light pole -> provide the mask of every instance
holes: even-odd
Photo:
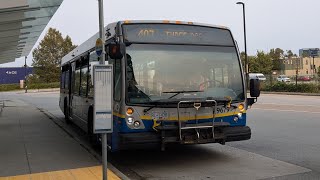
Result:
[[[246,34],[246,25],[245,10],[245,4],[242,2],[237,2],[236,4],[242,5],[243,9],[243,17],[244,33],[244,37],[245,53],[245,69],[247,86],[248,84],[248,71],[249,73],[248,62],[247,49]]]
[[[27,93],[27,63],[26,65],[27,56],[25,56],[25,66],[24,64],[25,70],[25,93]]]
[[[312,58],[313,56],[313,65],[312,69],[313,71],[313,75],[315,78],[315,69],[314,58],[315,56],[313,54]]]

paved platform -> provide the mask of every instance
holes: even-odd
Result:
[[[47,116],[37,108],[18,99],[7,99],[3,95],[0,100],[4,101],[4,107],[0,116],[0,180],[5,179],[64,179],[102,179],[101,162],[91,154],[68,134],[60,128]],[[108,170],[108,179],[121,179],[116,175],[112,171]]]

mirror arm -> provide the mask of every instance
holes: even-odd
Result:
[[[257,102],[258,98],[256,97],[252,97],[254,98],[247,98],[247,105],[251,107],[253,104]]]

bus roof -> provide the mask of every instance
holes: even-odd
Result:
[[[200,23],[194,22],[178,21],[162,20],[126,20],[124,21],[118,21],[122,24],[137,24],[142,23],[149,24],[175,24],[190,25],[201,26],[212,27],[216,28],[227,29],[229,30],[229,28],[225,26],[214,25],[210,24]]]
[[[165,24],[177,24],[186,25],[201,26],[225,29],[229,30],[229,28],[224,26],[215,25],[200,23],[191,22],[179,21],[159,20],[127,20],[123,21],[120,21],[108,24],[105,28],[105,32],[106,32],[108,28],[112,36],[115,32],[115,28],[116,24]],[[61,61],[61,65],[63,65],[74,59],[74,58],[82,55],[89,50],[95,47],[96,40],[99,38],[99,33],[97,33],[83,43],[63,57]]]

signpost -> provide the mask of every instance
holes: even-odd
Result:
[[[94,65],[93,68],[94,76],[93,80],[94,84],[94,113],[93,132],[97,134],[101,134],[112,133],[113,131],[112,103],[113,97],[112,86],[113,88],[113,76],[112,65]]]
[[[98,38],[96,41],[96,43],[95,50],[98,57],[101,57],[103,50],[103,42],[101,38]]]
[[[100,56],[99,64],[102,65],[106,64],[105,63],[105,49],[104,45],[105,41],[104,20],[103,1],[104,0],[98,0],[99,8],[99,31],[100,41],[99,38],[96,42],[96,52],[98,56]],[[107,180],[107,131],[109,130],[105,129],[107,126],[111,124],[106,124],[102,123],[102,124],[97,123],[101,121],[99,120],[97,120],[96,125],[96,127],[101,128],[105,130],[102,130],[101,138],[102,136],[102,160],[103,166],[102,164],[103,176],[103,180]],[[101,72],[99,72],[102,76],[107,77],[108,75]],[[94,84],[95,88],[93,89],[99,89],[101,88],[97,88]],[[111,117],[112,117],[112,113],[111,112]],[[100,118],[99,114],[98,117]],[[107,119],[104,120],[107,121]],[[93,131],[96,132],[96,130]],[[111,88],[112,90],[112,85]],[[108,92],[106,89],[105,90]],[[112,118],[111,119],[112,122]]]

